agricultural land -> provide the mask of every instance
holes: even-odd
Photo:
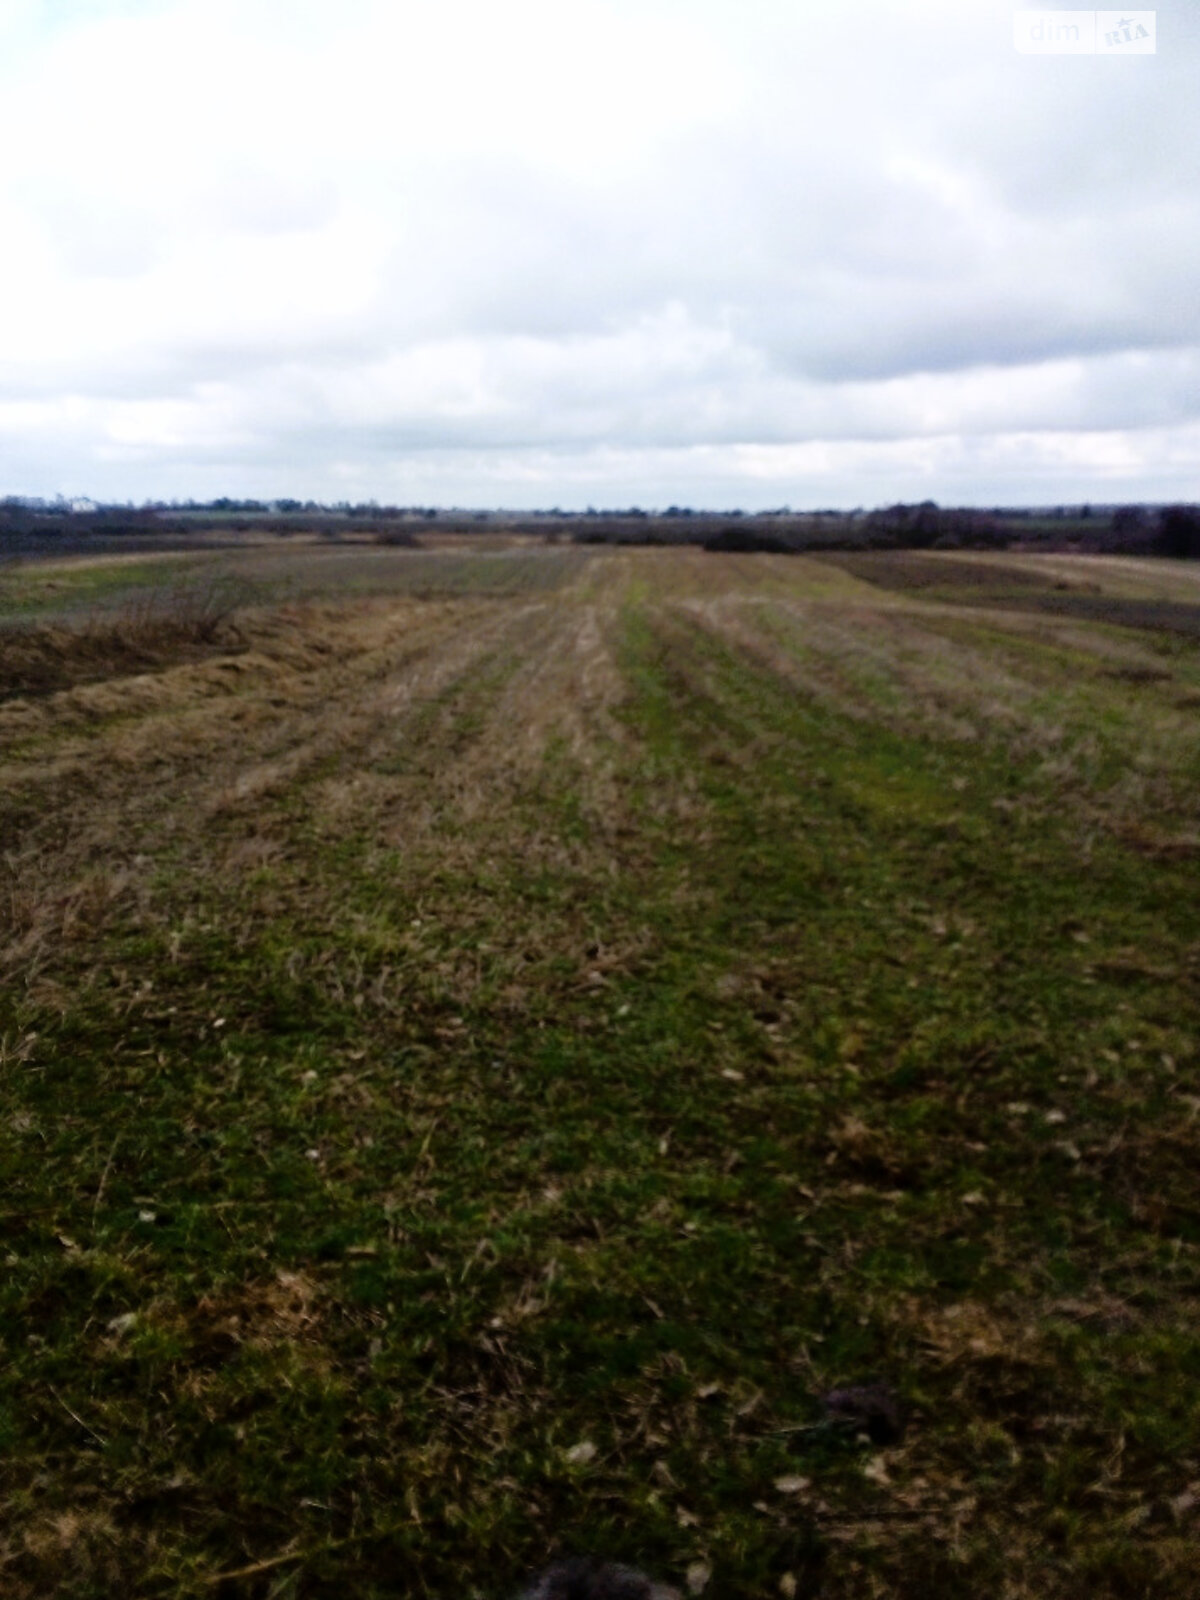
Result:
[[[1146,558],[902,550],[776,555],[445,540],[436,548],[339,547],[318,541],[14,563],[0,568],[0,1586],[5,1597],[402,1596],[502,1600],[556,1548],[626,1559],[711,1600],[1194,1597],[1200,1538],[1200,565]],[[902,1436],[880,1440],[831,1424],[822,1395],[868,1382],[888,1386],[905,1412]]]

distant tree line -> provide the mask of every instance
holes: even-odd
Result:
[[[1113,514],[1112,523],[1123,548],[1145,549],[1173,559],[1200,559],[1200,506],[1186,504],[1166,506],[1151,517],[1141,506],[1122,506]]]
[[[416,544],[423,529],[469,535],[493,531],[589,544],[692,545],[715,551],[788,553],[826,549],[1070,549],[1200,560],[1200,505],[1055,506],[1041,510],[946,508],[929,499],[875,509],[796,511],[785,506],[768,512],[713,511],[672,504],[659,513],[633,506],[614,510],[507,512],[339,501],[333,505],[291,498],[270,500],[235,498],[112,505],[10,496],[0,501],[0,556],[60,540],[64,549],[86,541],[185,541],[203,531],[209,540],[226,534],[303,535],[401,545]]]

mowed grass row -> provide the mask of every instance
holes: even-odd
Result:
[[[538,545],[473,550],[468,542],[445,538],[439,547],[398,551],[366,542],[319,542],[301,537],[228,548],[199,548],[196,552],[152,551],[146,555],[113,555],[90,559],[78,557],[0,565],[0,626],[112,618],[142,601],[217,591],[233,604],[388,594],[513,593],[562,584],[586,563],[586,553],[572,548],[558,550]]]
[[[72,780],[55,800],[53,730],[45,721],[5,768],[22,828],[45,839],[44,883],[70,910],[4,999],[0,1582],[13,1594],[503,1595],[555,1545],[604,1551],[676,1578],[703,1563],[713,1596],[841,1596],[1191,1594],[1197,1534],[1197,996],[1200,926],[1189,795],[1197,744],[1181,709],[1196,663],[1176,642],[1166,684],[1098,671],[1109,650],[1159,651],[1154,636],[1028,636],[1007,613],[871,609],[869,589],[816,564],[599,555],[569,582],[438,615],[421,655],[411,621],[390,631],[377,611],[363,665],[301,650],[305,627],[327,639],[329,614],[294,611],[290,700],[264,721],[253,674],[209,752],[172,701],[144,736],[106,700],[85,737],[69,719]],[[912,1418],[903,1443],[885,1450],[818,1429],[821,1392],[872,1378],[894,1385]],[[90,770],[120,881],[69,839],[88,825]],[[948,709],[945,636],[973,673],[994,672]],[[173,736],[180,746],[148,807],[144,785]],[[1120,783],[1120,750],[1154,768],[1134,790]],[[267,784],[234,780],[294,746]],[[1076,744],[1104,712],[1095,749]]]

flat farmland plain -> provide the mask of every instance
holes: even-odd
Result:
[[[898,552],[819,558],[561,547],[422,551],[312,547],[7,567],[0,588],[0,1589],[6,1595],[504,1596],[554,1548],[599,1551],[721,1597],[1194,1596],[1200,1538],[1200,585],[1195,567],[1117,560]],[[899,1440],[828,1426],[821,1395],[870,1381],[891,1386],[908,1422]]]

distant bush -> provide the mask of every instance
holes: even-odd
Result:
[[[1162,555],[1176,559],[1200,559],[1200,506],[1181,504],[1164,508],[1160,513],[1158,524],[1157,549]]]
[[[725,526],[704,540],[703,549],[713,552],[746,553],[760,552],[767,553],[794,553],[799,547],[795,543],[790,543],[778,533],[766,528],[743,523],[735,526]]]
[[[1146,513],[1141,505],[1125,505],[1117,508],[1111,519],[1111,528],[1116,542],[1121,546],[1136,545],[1144,541],[1148,524]]]
[[[1001,521],[991,512],[964,508],[942,510],[932,499],[916,504],[897,504],[868,514],[865,523],[868,543],[887,548],[994,548],[1006,546],[1008,538]]]
[[[917,504],[898,504],[870,513],[866,520],[870,541],[909,548],[922,548],[931,547],[943,531],[942,514],[934,501],[928,500]]]

